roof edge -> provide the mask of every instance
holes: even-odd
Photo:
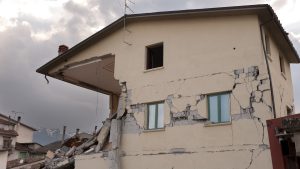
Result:
[[[278,25],[279,28],[284,38],[288,44],[288,45],[291,49],[295,56],[298,64],[299,62],[300,64],[300,59],[299,55],[292,42],[288,36],[287,32],[284,29],[281,23],[280,22],[280,21],[272,7],[270,5],[266,5],[269,11],[272,15],[276,25]]]
[[[9,119],[13,122],[17,124],[19,122],[15,120],[6,116],[6,115],[0,113],[0,116],[4,118]],[[39,131],[37,129],[30,126],[21,122],[20,123],[20,124],[34,131]]]
[[[218,7],[210,8],[196,9],[180,10],[168,11],[156,12],[144,13],[125,15],[121,17],[107,26],[77,44],[64,53],[56,57],[48,62],[44,65],[37,69],[36,72],[46,75],[48,75],[48,70],[52,68],[56,64],[66,60],[81,49],[87,47],[92,41],[102,37],[109,33],[114,29],[121,27],[124,19],[136,19],[145,17],[170,16],[186,14],[192,14],[203,13],[228,11],[239,10],[250,10],[267,9],[273,17],[274,15],[276,19],[274,20],[276,24],[280,29],[285,39],[293,52],[297,58],[298,63],[300,63],[300,58],[292,43],[286,34],[276,14],[272,8],[269,4],[257,4],[255,5],[234,6]]]

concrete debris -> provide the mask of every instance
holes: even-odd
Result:
[[[83,154],[83,153],[87,154],[94,151],[96,146],[98,143],[97,137],[100,135],[101,131],[101,129],[96,135],[92,135],[85,133],[78,133],[74,136],[70,138],[65,140],[63,144],[54,152],[50,151],[48,151],[46,157],[45,164],[42,169],[74,169],[75,157],[75,155]],[[105,127],[102,131],[104,131],[107,124],[106,125],[104,124]],[[110,123],[109,119],[107,123]]]
[[[50,151],[47,151],[46,158],[51,159],[52,159],[56,156],[55,155],[52,151],[48,150]]]
[[[106,120],[100,131],[100,132],[97,137],[98,144],[97,145],[95,149],[95,152],[98,152],[103,148],[104,144],[106,141],[110,130],[111,122],[110,120]]]
[[[120,156],[119,151],[122,121],[121,119],[116,119],[117,117],[113,118],[108,118],[98,132],[92,135],[86,134],[88,135],[83,135],[82,133],[78,133],[74,136],[64,141],[60,148],[59,148],[54,152],[49,151],[46,156],[45,165],[42,169],[74,169],[75,157],[77,155],[85,154],[98,153],[99,152],[103,154],[103,157],[108,157],[110,160],[109,166],[115,169],[119,169],[119,160]]]
[[[66,152],[65,156],[69,157],[69,156],[73,155],[76,149],[76,147],[74,145],[70,150]]]
[[[127,104],[125,103],[128,103],[128,98],[127,89],[126,82],[123,82],[119,85],[121,85],[121,90],[122,92],[119,99],[117,114],[117,118],[120,119],[124,115]]]
[[[92,147],[86,151],[85,150],[84,154],[88,154],[94,151],[95,150],[95,146]]]

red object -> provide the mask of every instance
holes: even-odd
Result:
[[[58,49],[58,54],[60,55],[67,51],[69,48],[68,46],[64,45],[60,45]]]
[[[276,136],[276,132],[275,129],[278,128],[283,128],[282,123],[283,119],[292,118],[300,118],[300,114],[293,114],[295,115],[291,115],[279,118],[268,120],[267,121],[267,127],[268,131],[269,139],[271,154],[272,159],[273,169],[287,169],[285,166],[285,162],[283,154],[281,149],[281,145],[279,139],[280,138]]]

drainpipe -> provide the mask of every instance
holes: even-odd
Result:
[[[272,101],[273,113],[274,118],[276,118],[276,111],[274,97],[273,85],[272,81],[272,77],[270,72],[270,68],[267,56],[266,49],[264,41],[263,30],[263,25],[267,24],[267,23],[271,22],[275,19],[273,14],[273,18],[272,19],[261,24],[260,25],[260,33],[261,39],[264,55],[265,60],[267,68],[268,75],[270,80],[271,97]]]

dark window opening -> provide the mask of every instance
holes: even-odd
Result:
[[[163,65],[163,45],[162,43],[160,44],[155,45],[151,46],[148,46],[147,49],[147,58],[146,69],[151,69],[159,67],[162,67]]]
[[[3,137],[3,149],[8,149],[12,147],[12,139],[8,137]]]
[[[287,115],[292,115],[293,112],[291,108],[287,107]]]

